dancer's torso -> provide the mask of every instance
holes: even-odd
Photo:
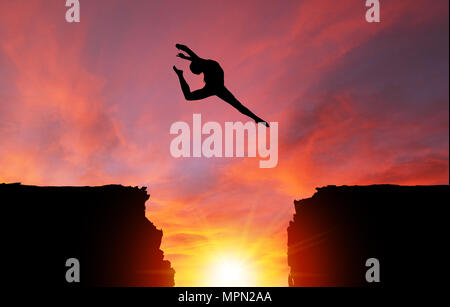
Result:
[[[202,66],[204,75],[204,81],[206,85],[211,86],[223,86],[224,84],[224,74],[223,70],[219,64],[219,63],[213,60],[203,60]]]

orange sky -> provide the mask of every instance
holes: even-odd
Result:
[[[242,262],[248,271],[248,285],[287,286],[286,229],[293,212],[293,200],[310,196],[316,186],[328,185],[385,183],[408,184],[449,184],[448,1],[382,1],[381,24],[366,24],[364,1],[210,1],[125,1],[81,0],[81,24],[65,23],[65,1],[7,0],[0,3],[0,181],[44,185],[98,185],[114,183],[148,186],[151,194],[146,214],[164,233],[162,248],[176,271],[176,285],[211,285],[214,263],[223,258]],[[194,158],[174,159],[169,152],[171,123],[182,120],[191,123],[193,113],[201,113],[203,121],[247,121],[242,115],[215,97],[199,103],[188,103],[183,98],[172,64],[184,69],[186,78],[193,88],[202,86],[201,77],[190,74],[186,63],[176,57],[175,43],[186,43],[201,56],[219,61],[225,72],[225,84],[247,106],[264,119],[279,122],[279,162],[275,169],[260,169],[256,158]]]

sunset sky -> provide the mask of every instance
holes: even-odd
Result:
[[[381,1],[381,23],[366,23],[364,0],[334,1],[289,1],[237,0],[221,1],[81,0],[81,23],[66,23],[65,0],[1,0],[0,5],[0,181],[39,185],[91,185],[118,184],[148,187],[151,196],[147,204],[147,217],[164,232],[162,249],[176,271],[176,286],[212,285],[221,262],[239,263],[246,271],[245,285],[286,286],[289,269],[287,262],[287,227],[294,211],[293,200],[310,197],[318,186],[388,183],[397,184],[449,184],[449,0]],[[202,87],[202,77],[191,74],[186,62],[176,57],[175,43],[187,44],[200,56],[217,60],[225,71],[225,84],[244,104],[268,121],[279,123],[279,156],[277,168],[259,169],[259,158],[173,158],[170,153],[170,126],[177,121],[192,122],[192,113],[202,113],[202,121],[248,121],[245,117],[215,96],[198,103],[185,101],[172,66],[178,65],[193,89]]]

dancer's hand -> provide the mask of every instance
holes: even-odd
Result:
[[[177,44],[175,45],[177,49],[182,50],[188,48],[184,45],[180,44]]]
[[[179,44],[175,44],[176,48],[186,53],[190,57],[188,57],[185,59],[192,60],[200,58],[190,49],[185,45]]]
[[[178,53],[176,56],[181,58],[184,59],[191,59],[189,57],[182,53]]]
[[[173,69],[177,74],[178,75],[182,75],[183,74],[183,70],[177,69],[177,68],[174,64]]]

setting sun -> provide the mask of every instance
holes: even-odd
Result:
[[[208,267],[203,281],[210,286],[219,287],[225,286],[228,287],[239,287],[254,286],[256,282],[255,274],[250,264],[244,259],[233,256],[223,256],[219,258],[212,260]]]

